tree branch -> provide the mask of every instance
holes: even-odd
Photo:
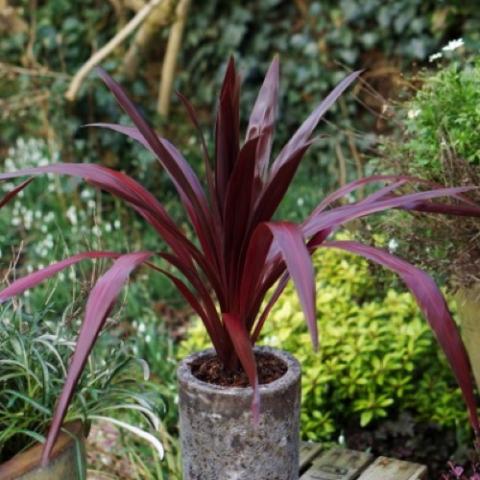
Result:
[[[164,0],[150,0],[110,41],[99,50],[93,54],[90,58],[78,71],[73,78],[65,95],[66,98],[70,101],[74,100],[83,81],[92,69],[97,65],[105,58],[131,34],[145,20],[155,7],[156,7]]]
[[[162,67],[162,71],[158,102],[157,109],[160,115],[167,117],[169,112],[171,93],[177,58],[181,45],[184,28],[186,23],[190,0],[180,0],[177,6],[176,13],[176,22],[172,25],[164,58],[164,62]]]
[[[121,72],[129,78],[132,79],[138,68],[141,58],[144,56],[153,40],[157,38],[159,30],[173,21],[173,14],[177,0],[164,0],[161,6],[155,9],[152,13],[139,29],[130,45],[122,63]]]

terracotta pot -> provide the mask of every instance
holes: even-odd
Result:
[[[480,390],[480,299],[480,283],[469,288],[463,288],[458,291],[456,296],[458,313],[460,322],[462,337],[470,359],[477,386]]]
[[[82,480],[86,478],[86,462],[84,444],[84,425],[80,422],[73,422],[64,426],[70,433],[61,432],[53,448],[49,465],[44,468],[40,467],[40,459],[43,445],[38,444],[26,451],[18,454],[0,466],[0,480]]]
[[[251,412],[252,388],[223,387],[204,382],[194,377],[191,371],[191,363],[213,355],[213,351],[209,350],[192,355],[181,362],[177,372],[179,384],[180,435],[182,448],[183,480],[298,480],[300,381],[300,367],[295,358],[285,352],[265,347],[257,347],[255,351],[273,354],[287,365],[288,369],[282,377],[268,384],[260,386],[261,408],[260,420],[258,425],[253,424]]]

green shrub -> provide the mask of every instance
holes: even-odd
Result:
[[[425,83],[412,100],[405,105],[402,110],[406,113],[404,121],[405,131],[408,141],[399,145],[400,152],[409,156],[410,169],[423,177],[440,179],[444,177],[444,163],[450,150],[473,166],[480,166],[480,132],[478,128],[480,121],[480,58],[471,64],[461,65],[455,63],[437,73],[425,78]]]
[[[448,65],[434,72],[425,72],[418,78],[423,82],[421,87],[409,100],[397,106],[397,128],[394,135],[383,139],[379,149],[382,154],[373,161],[379,171],[411,174],[448,186],[480,186],[480,132],[478,126],[480,122],[480,58],[462,58],[458,55],[452,55]],[[398,253],[404,257],[428,267],[454,286],[468,286],[479,279],[480,257],[480,244],[476,239],[480,230],[480,219],[471,217],[409,215],[402,212],[395,212],[388,216],[381,217],[381,227],[398,243]],[[480,205],[480,191],[474,190],[466,195],[473,201]],[[425,251],[429,253],[427,261]]]
[[[320,334],[320,347],[317,353],[313,351],[303,315],[293,290],[290,286],[277,303],[265,325],[262,343],[292,352],[302,364],[302,402],[301,421],[303,437],[312,440],[331,440],[346,427],[355,424],[364,426],[373,421],[409,409],[419,419],[433,421],[441,425],[453,426],[467,418],[459,392],[426,322],[421,316],[411,295],[391,288],[392,280],[387,276],[380,283],[365,261],[354,256],[329,250],[316,253],[318,323]],[[197,323],[192,326],[187,339],[180,346],[181,356],[205,348],[208,344],[202,327]]]
[[[34,443],[45,439],[44,435],[50,424],[55,406],[65,381],[67,367],[75,346],[75,332],[73,328],[48,309],[32,316],[27,314],[20,308],[7,307],[0,308],[0,463],[28,448]],[[147,382],[148,366],[142,360],[134,358],[131,348],[124,344],[103,342],[101,355],[95,354],[89,358],[66,417],[66,422],[79,419],[86,423],[101,418],[114,423],[120,421],[128,432],[131,423],[146,432],[152,431],[164,413],[165,407],[163,400],[152,384]]]

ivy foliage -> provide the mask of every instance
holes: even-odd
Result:
[[[243,114],[250,108],[268,64],[274,54],[279,52],[282,62],[282,121],[277,137],[277,148],[319,100],[352,68],[367,68],[365,79],[382,95],[388,95],[402,71],[410,69],[413,62],[423,63],[449,39],[462,36],[474,47],[478,45],[480,16],[473,2],[408,0],[385,2],[378,0],[320,0],[308,2],[301,0],[228,1],[213,0],[208,2],[192,2],[178,65],[175,87],[187,94],[201,111],[203,123],[211,135],[215,102],[224,63],[231,53],[238,58],[244,77]],[[0,120],[3,141],[10,143],[20,135],[27,137],[49,136],[62,148],[62,159],[97,161],[124,168],[168,192],[168,184],[160,174],[152,175],[152,159],[118,135],[79,130],[79,126],[94,120],[123,120],[114,102],[92,74],[83,86],[75,103],[70,105],[63,97],[71,77],[90,56],[110,39],[122,25],[112,6],[123,2],[82,1],[82,9],[74,2],[55,0],[39,2],[33,10],[28,0],[18,0],[14,4],[24,22],[33,28],[0,36],[0,57],[4,63],[49,73],[41,76],[2,68],[0,75],[0,97],[5,99]],[[379,111],[383,99],[366,88],[354,91],[360,103],[353,102],[350,96],[339,103],[322,132],[330,134],[307,162],[311,164],[304,176],[314,178],[317,188],[328,188],[338,181],[338,155],[345,157],[348,176],[358,175],[358,159],[354,161],[354,147],[365,151],[375,140],[375,133],[379,125],[371,111]],[[149,118],[154,118],[158,128],[182,148],[191,162],[200,167],[198,147],[179,102],[174,99],[172,116],[167,123],[154,116],[161,62],[169,29],[160,29],[134,80],[121,79],[120,67],[129,42],[116,49],[102,64],[128,87]],[[134,14],[126,8],[124,22]]]
[[[316,254],[317,305],[320,349],[314,353],[304,318],[292,287],[288,287],[265,323],[261,343],[286,350],[294,354],[302,366],[302,396],[301,421],[302,437],[312,440],[335,440],[345,429],[365,426],[384,417],[395,418],[400,412],[410,411],[416,419],[451,427],[466,423],[466,413],[459,391],[431,332],[410,294],[392,287],[392,278],[387,275],[380,282],[365,260],[342,252],[323,250]],[[192,326],[180,348],[181,356],[206,347],[209,343],[199,322]]]

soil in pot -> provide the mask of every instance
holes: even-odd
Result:
[[[249,387],[249,382],[248,378],[244,370],[239,370],[231,372],[226,371],[218,357],[214,356],[209,358],[202,358],[194,360],[191,364],[192,374],[201,381],[225,387]],[[284,375],[287,370],[287,365],[280,359],[270,354],[257,352],[255,356],[257,364],[257,372],[260,385],[271,383]]]
[[[0,480],[81,480],[86,478],[86,467],[84,443],[84,425],[80,422],[73,422],[64,426],[68,433],[62,431],[58,438],[52,451],[49,464],[45,467],[40,467],[41,455],[43,446],[39,443],[26,451],[16,455],[9,460],[0,465]]]

